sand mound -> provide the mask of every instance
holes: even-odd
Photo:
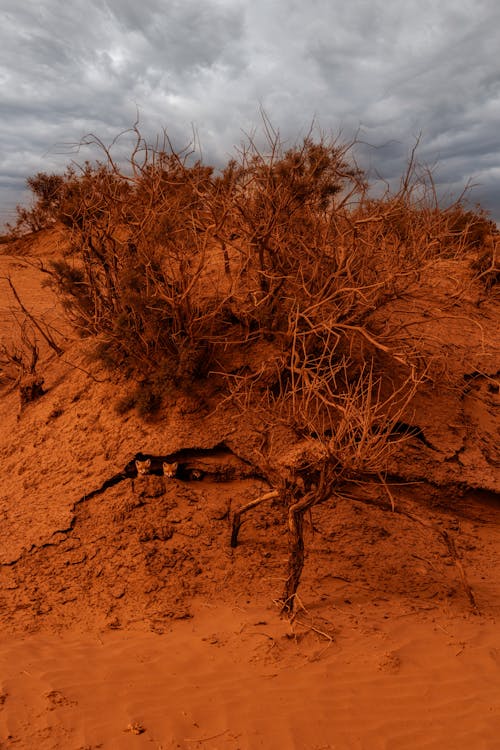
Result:
[[[407,517],[351,499],[338,499],[314,509],[306,528],[307,558],[299,594],[301,605],[293,622],[280,618],[275,601],[282,594],[288,550],[286,511],[275,499],[246,514],[236,549],[230,546],[232,512],[270,488],[257,476],[208,476],[197,482],[157,477],[127,478],[103,488],[139,451],[161,456],[189,449],[205,449],[215,462],[251,460],[258,455],[263,435],[227,404],[215,409],[209,394],[171,394],[155,422],[142,421],[133,410],[120,415],[114,406],[129,388],[92,358],[92,346],[71,338],[55,300],[42,285],[44,274],[34,262],[58,247],[55,235],[40,234],[34,252],[0,257],[1,275],[9,273],[29,308],[67,336],[62,357],[42,345],[45,396],[20,412],[18,392],[6,378],[0,379],[0,515],[3,531],[0,552],[0,596],[2,643],[0,650],[0,747],[77,749],[145,747],[184,748],[406,749],[471,747],[489,750],[497,747],[500,728],[498,630],[500,599],[498,468],[498,309],[473,294],[454,310],[449,289],[435,285],[435,309],[448,305],[442,319],[432,318],[436,340],[450,346],[447,388],[424,387],[403,429],[412,428],[391,469],[390,487],[395,505],[432,522],[427,528]],[[8,285],[0,286],[0,332],[4,340],[15,334],[15,313]],[[440,531],[453,537],[459,557],[477,601],[481,615],[473,615],[456,565]],[[272,442],[277,458],[290,449],[288,433],[276,431]],[[367,494],[390,509],[389,500],[374,486]],[[406,312],[394,311],[395,320],[404,328]],[[216,454],[221,443],[228,447],[224,459]],[[429,325],[423,310],[418,325]]]

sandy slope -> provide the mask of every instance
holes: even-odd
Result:
[[[119,470],[139,450],[162,454],[186,447],[210,448],[223,440],[241,455],[250,455],[257,438],[228,410],[211,412],[194,398],[171,399],[158,422],[145,424],[132,412],[120,417],[112,407],[125,388],[88,357],[83,342],[67,341],[63,357],[42,350],[46,395],[19,414],[18,394],[4,385],[0,398],[0,522],[0,748],[76,750],[103,748],[224,748],[408,750],[463,747],[488,750],[500,747],[500,589],[498,497],[490,491],[498,485],[497,398],[490,375],[472,378],[463,394],[423,394],[419,414],[428,444],[410,440],[395,469],[420,481],[427,471],[437,486],[422,482],[391,487],[396,501],[453,535],[481,613],[473,616],[456,569],[438,533],[397,515],[346,500],[316,509],[307,532],[308,557],[299,594],[304,606],[293,623],[280,618],[273,600],[281,594],[288,550],[283,512],[278,506],[261,507],[245,521],[236,550],[229,549],[230,512],[265,489],[260,479],[191,483],[123,482],[84,502],[78,501]],[[8,271],[32,310],[63,327],[55,301],[41,285],[43,277],[27,257],[0,257],[0,276]],[[438,330],[440,339],[449,332],[457,368],[467,352],[469,366],[496,369],[493,349],[474,348],[472,328],[454,325]],[[0,332],[4,339],[16,334],[8,288],[0,283]],[[57,240],[43,234],[29,252],[43,258],[57,247]],[[445,484],[461,477],[483,492]],[[494,311],[489,307],[483,317],[494,330]]]

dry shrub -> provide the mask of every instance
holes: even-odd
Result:
[[[48,174],[40,172],[26,180],[26,185],[33,195],[32,207],[28,208],[17,205],[16,210],[16,221],[15,225],[6,224],[9,231],[9,239],[28,233],[39,231],[55,224],[58,218],[60,201],[65,182],[64,176],[56,174]]]
[[[86,162],[79,175],[72,169],[67,173],[60,205],[60,217],[70,233],[71,251],[65,259],[52,264],[52,285],[59,294],[73,323],[82,335],[100,336],[100,348],[106,363],[144,375],[160,370],[175,382],[185,382],[197,377],[203,372],[209,351],[209,340],[220,316],[221,300],[218,295],[207,295],[203,287],[208,248],[206,235],[200,228],[200,197],[211,171],[199,164],[189,166],[181,155],[149,150],[137,133],[137,143],[130,161],[131,175],[121,174],[108,151],[108,162],[92,166]]]
[[[315,353],[314,332],[321,344],[323,336],[341,336],[348,351],[353,337],[374,338],[366,321],[373,311],[402,296],[438,258],[474,253],[492,227],[482,212],[466,211],[459,202],[442,210],[438,204],[431,179],[418,176],[412,161],[398,192],[373,201],[368,195],[366,180],[352,158],[352,146],[309,135],[299,144],[285,150],[279,136],[265,119],[267,145],[264,152],[250,139],[220,173],[196,160],[193,151],[175,152],[166,136],[153,149],[136,129],[127,168],[121,169],[108,149],[92,135],[84,143],[100,146],[105,160],[68,169],[57,189],[58,216],[68,229],[72,249],[64,260],[52,263],[52,280],[75,327],[84,335],[98,336],[105,362],[148,377],[158,369],[175,384],[195,381],[206,374],[231,346],[265,337],[278,342],[277,349],[287,353],[295,335],[309,358]],[[305,345],[302,332],[309,331]]]
[[[499,251],[500,243],[498,234],[491,233],[486,238],[484,242],[479,248],[473,259],[471,265],[476,279],[482,283],[488,293],[498,284],[500,278],[500,266]]]
[[[192,151],[176,152],[166,136],[153,149],[133,127],[134,141],[127,167],[122,169],[101,141],[90,135],[84,143],[100,146],[105,160],[67,171],[57,195],[58,215],[70,234],[71,250],[65,260],[52,263],[52,283],[80,334],[98,337],[100,359],[142,382],[132,398],[116,407],[125,410],[133,404],[143,416],[154,414],[170,384],[189,388],[215,371],[224,377],[223,399],[229,397],[268,431],[281,424],[305,450],[281,464],[263,452],[260,468],[275,489],[264,498],[279,496],[287,510],[291,541],[289,573],[283,597],[283,608],[291,610],[304,561],[302,522],[306,510],[331,498],[368,474],[382,481],[389,454],[403,438],[399,426],[422,379],[428,376],[429,362],[424,343],[379,324],[387,305],[406,296],[443,258],[463,258],[482,264],[481,251],[494,229],[483,212],[466,210],[461,201],[441,208],[429,172],[419,173],[412,158],[398,191],[371,199],[366,180],[352,157],[352,145],[308,135],[300,144],[287,148],[265,118],[266,148],[261,150],[252,138],[219,173],[196,159]],[[248,361],[235,371],[230,362],[244,344]],[[494,261],[484,270],[480,264],[478,273],[490,279]],[[259,360],[259,345],[266,355]]]
[[[17,341],[13,339],[0,344],[0,380],[13,387],[19,387],[20,403],[21,409],[27,404],[40,398],[45,392],[43,387],[44,379],[38,371],[39,349],[35,331],[27,319],[26,319],[19,323],[19,336]]]

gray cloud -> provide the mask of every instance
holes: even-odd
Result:
[[[406,157],[420,133],[419,157],[433,166],[439,190],[458,195],[469,179],[478,185],[472,194],[500,220],[500,116],[500,68],[497,62],[500,34],[500,8],[495,0],[443,0],[438,4],[431,0],[352,0],[310,0],[307,4],[293,0],[142,0],[73,0],[72,4],[57,0],[0,0],[0,220],[21,199],[25,178],[37,171],[62,171],[71,155],[69,145],[91,131],[108,141],[134,121],[138,109],[142,127],[151,137],[165,126],[175,142],[184,145],[190,138],[192,125],[197,129],[206,161],[224,162],[246,133],[258,126],[261,105],[285,138],[293,139],[306,132],[313,118],[323,130],[358,136],[373,146],[358,148],[360,163],[389,180],[396,180],[404,169]]]

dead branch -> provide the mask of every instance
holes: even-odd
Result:
[[[457,570],[465,593],[474,614],[480,614],[473,591],[468,581],[464,568],[457,551],[455,542],[452,536],[447,531],[440,528],[433,522],[398,505],[394,504],[391,496],[391,504],[390,511],[406,517],[422,526],[431,530],[439,536],[445,545],[452,560]],[[380,508],[390,510],[384,504],[366,496],[353,496],[351,497],[347,494],[338,494],[338,498],[350,499],[361,503]]]
[[[7,277],[2,277],[8,284],[19,307],[23,313],[30,321],[44,339],[49,346],[60,357],[65,351],[56,343],[54,339],[26,307],[21,300],[17,291],[10,277],[6,276]]]
[[[472,588],[468,582],[464,567],[459,557],[453,537],[445,530],[440,529],[437,525],[428,520],[418,515],[396,507],[395,512],[399,513],[418,523],[423,526],[432,530],[441,537],[448,550],[450,556],[458,571],[460,579],[466,595],[470,603],[471,609],[474,614],[480,614]]]
[[[231,547],[236,548],[238,541],[238,534],[242,523],[241,516],[262,503],[268,500],[273,499],[279,496],[279,492],[276,490],[266,493],[258,498],[251,501],[234,513],[232,522]]]
[[[289,613],[293,612],[294,606],[294,599],[299,585],[304,563],[304,550],[303,521],[305,512],[317,504],[318,499],[315,493],[311,492],[292,504],[288,510],[289,547],[288,572],[282,599],[282,612]]]

